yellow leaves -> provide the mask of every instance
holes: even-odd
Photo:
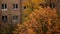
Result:
[[[41,3],[45,1],[46,0],[31,0],[31,2],[35,3],[38,4],[36,3]]]
[[[37,3],[39,1],[37,0],[30,0],[34,3]]]
[[[29,33],[27,34],[36,34],[34,30],[32,29],[28,29],[28,31]]]
[[[24,10],[23,14],[30,14],[29,10],[27,9],[25,10]]]
[[[31,14],[30,13],[29,18],[33,18],[33,14]]]
[[[18,27],[16,30],[17,33],[22,34],[41,34],[45,32],[44,31],[43,28],[47,28],[44,30],[48,31],[44,33],[47,33],[47,34],[52,32],[49,32],[52,30],[53,31],[52,29],[54,28],[51,29],[51,27],[53,23],[51,23],[51,22],[53,18],[51,17],[56,17],[56,9],[52,9],[49,7],[45,8],[47,7],[41,8],[43,7],[39,6],[39,3],[44,3],[46,1],[44,0],[31,0],[23,2],[23,6],[27,6],[27,9],[24,9],[23,14],[23,18],[24,22],[23,23],[18,25],[17,27]],[[32,3],[33,3],[33,4],[32,5]],[[32,8],[32,7],[33,7],[34,8]],[[33,9],[33,12],[32,10]],[[53,24],[53,26],[54,26],[54,25]]]
[[[51,21],[53,18],[51,18],[51,15],[52,17],[55,17],[53,16],[53,13],[50,12],[54,11],[54,14],[57,14],[55,13],[55,10],[52,10],[50,8],[39,9],[39,10],[37,10],[28,15],[30,19],[27,20],[27,21],[24,22],[25,22],[19,25],[18,25],[18,28],[16,29],[17,31],[15,33],[17,33],[18,32],[19,34],[26,34],[27,33],[27,34],[42,34],[42,33],[45,33],[43,32],[44,30],[42,29],[42,26],[43,28],[48,28],[46,29],[47,32],[45,32],[46,34],[51,34],[52,32],[49,31],[53,31],[54,32],[54,31],[58,31],[59,32],[59,30],[57,30],[57,28],[56,28],[56,30],[53,29],[55,28],[54,26],[53,23],[51,23]],[[42,19],[44,22],[41,23],[40,21],[38,21],[38,20]],[[41,18],[41,15],[44,16]],[[48,14],[46,14],[46,11]],[[55,25],[56,27],[59,27]],[[47,17],[45,18],[45,16]],[[50,15],[50,14],[52,14]],[[36,19],[38,19],[36,20]],[[45,23],[45,22],[47,22]],[[48,14],[49,14],[49,15]],[[46,15],[47,15],[47,16]],[[50,17],[49,16],[50,16]],[[44,20],[45,19],[45,20]],[[52,26],[53,26],[53,27]],[[52,27],[52,28],[51,27]]]

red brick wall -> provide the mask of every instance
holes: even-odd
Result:
[[[2,3],[3,4],[7,4],[7,8],[8,6],[7,11],[2,11],[1,6],[0,9],[0,19],[1,17],[2,16],[6,15],[8,18],[8,22],[6,23],[10,23],[12,19],[12,17],[16,15],[19,16],[18,20],[21,20],[20,19],[20,1],[18,0],[1,0],[0,3],[0,7]],[[18,4],[18,9],[16,10],[13,9],[13,4]],[[20,21],[17,22],[19,23]],[[2,20],[1,18],[0,20]]]
[[[57,13],[60,19],[60,0],[57,0],[57,5],[56,3],[57,7],[56,6],[57,9]]]

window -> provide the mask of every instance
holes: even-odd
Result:
[[[50,4],[50,8],[55,8],[55,4],[51,3]]]
[[[18,18],[18,16],[13,16],[13,20],[17,20]]]
[[[18,8],[18,4],[13,4],[13,9],[17,9]]]
[[[13,22],[17,22],[18,20],[18,16],[13,16]]]
[[[24,9],[26,9],[26,6],[24,6]]]
[[[2,4],[2,9],[7,9],[7,5],[6,4]]]
[[[2,16],[2,20],[5,21],[7,21],[7,16]]]

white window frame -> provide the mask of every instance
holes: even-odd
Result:
[[[18,9],[18,4],[13,4],[13,9],[16,10]]]
[[[2,4],[3,6],[2,7],[2,11],[7,11],[7,4]]]
[[[2,16],[2,21],[7,21],[7,16]]]
[[[13,20],[11,21],[15,22],[18,22],[18,16],[13,16]]]

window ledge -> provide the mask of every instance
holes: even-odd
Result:
[[[2,11],[7,11],[7,9],[2,9]]]
[[[15,10],[19,10],[17,9],[12,9]]]
[[[13,22],[18,22],[18,20],[13,20]]]

